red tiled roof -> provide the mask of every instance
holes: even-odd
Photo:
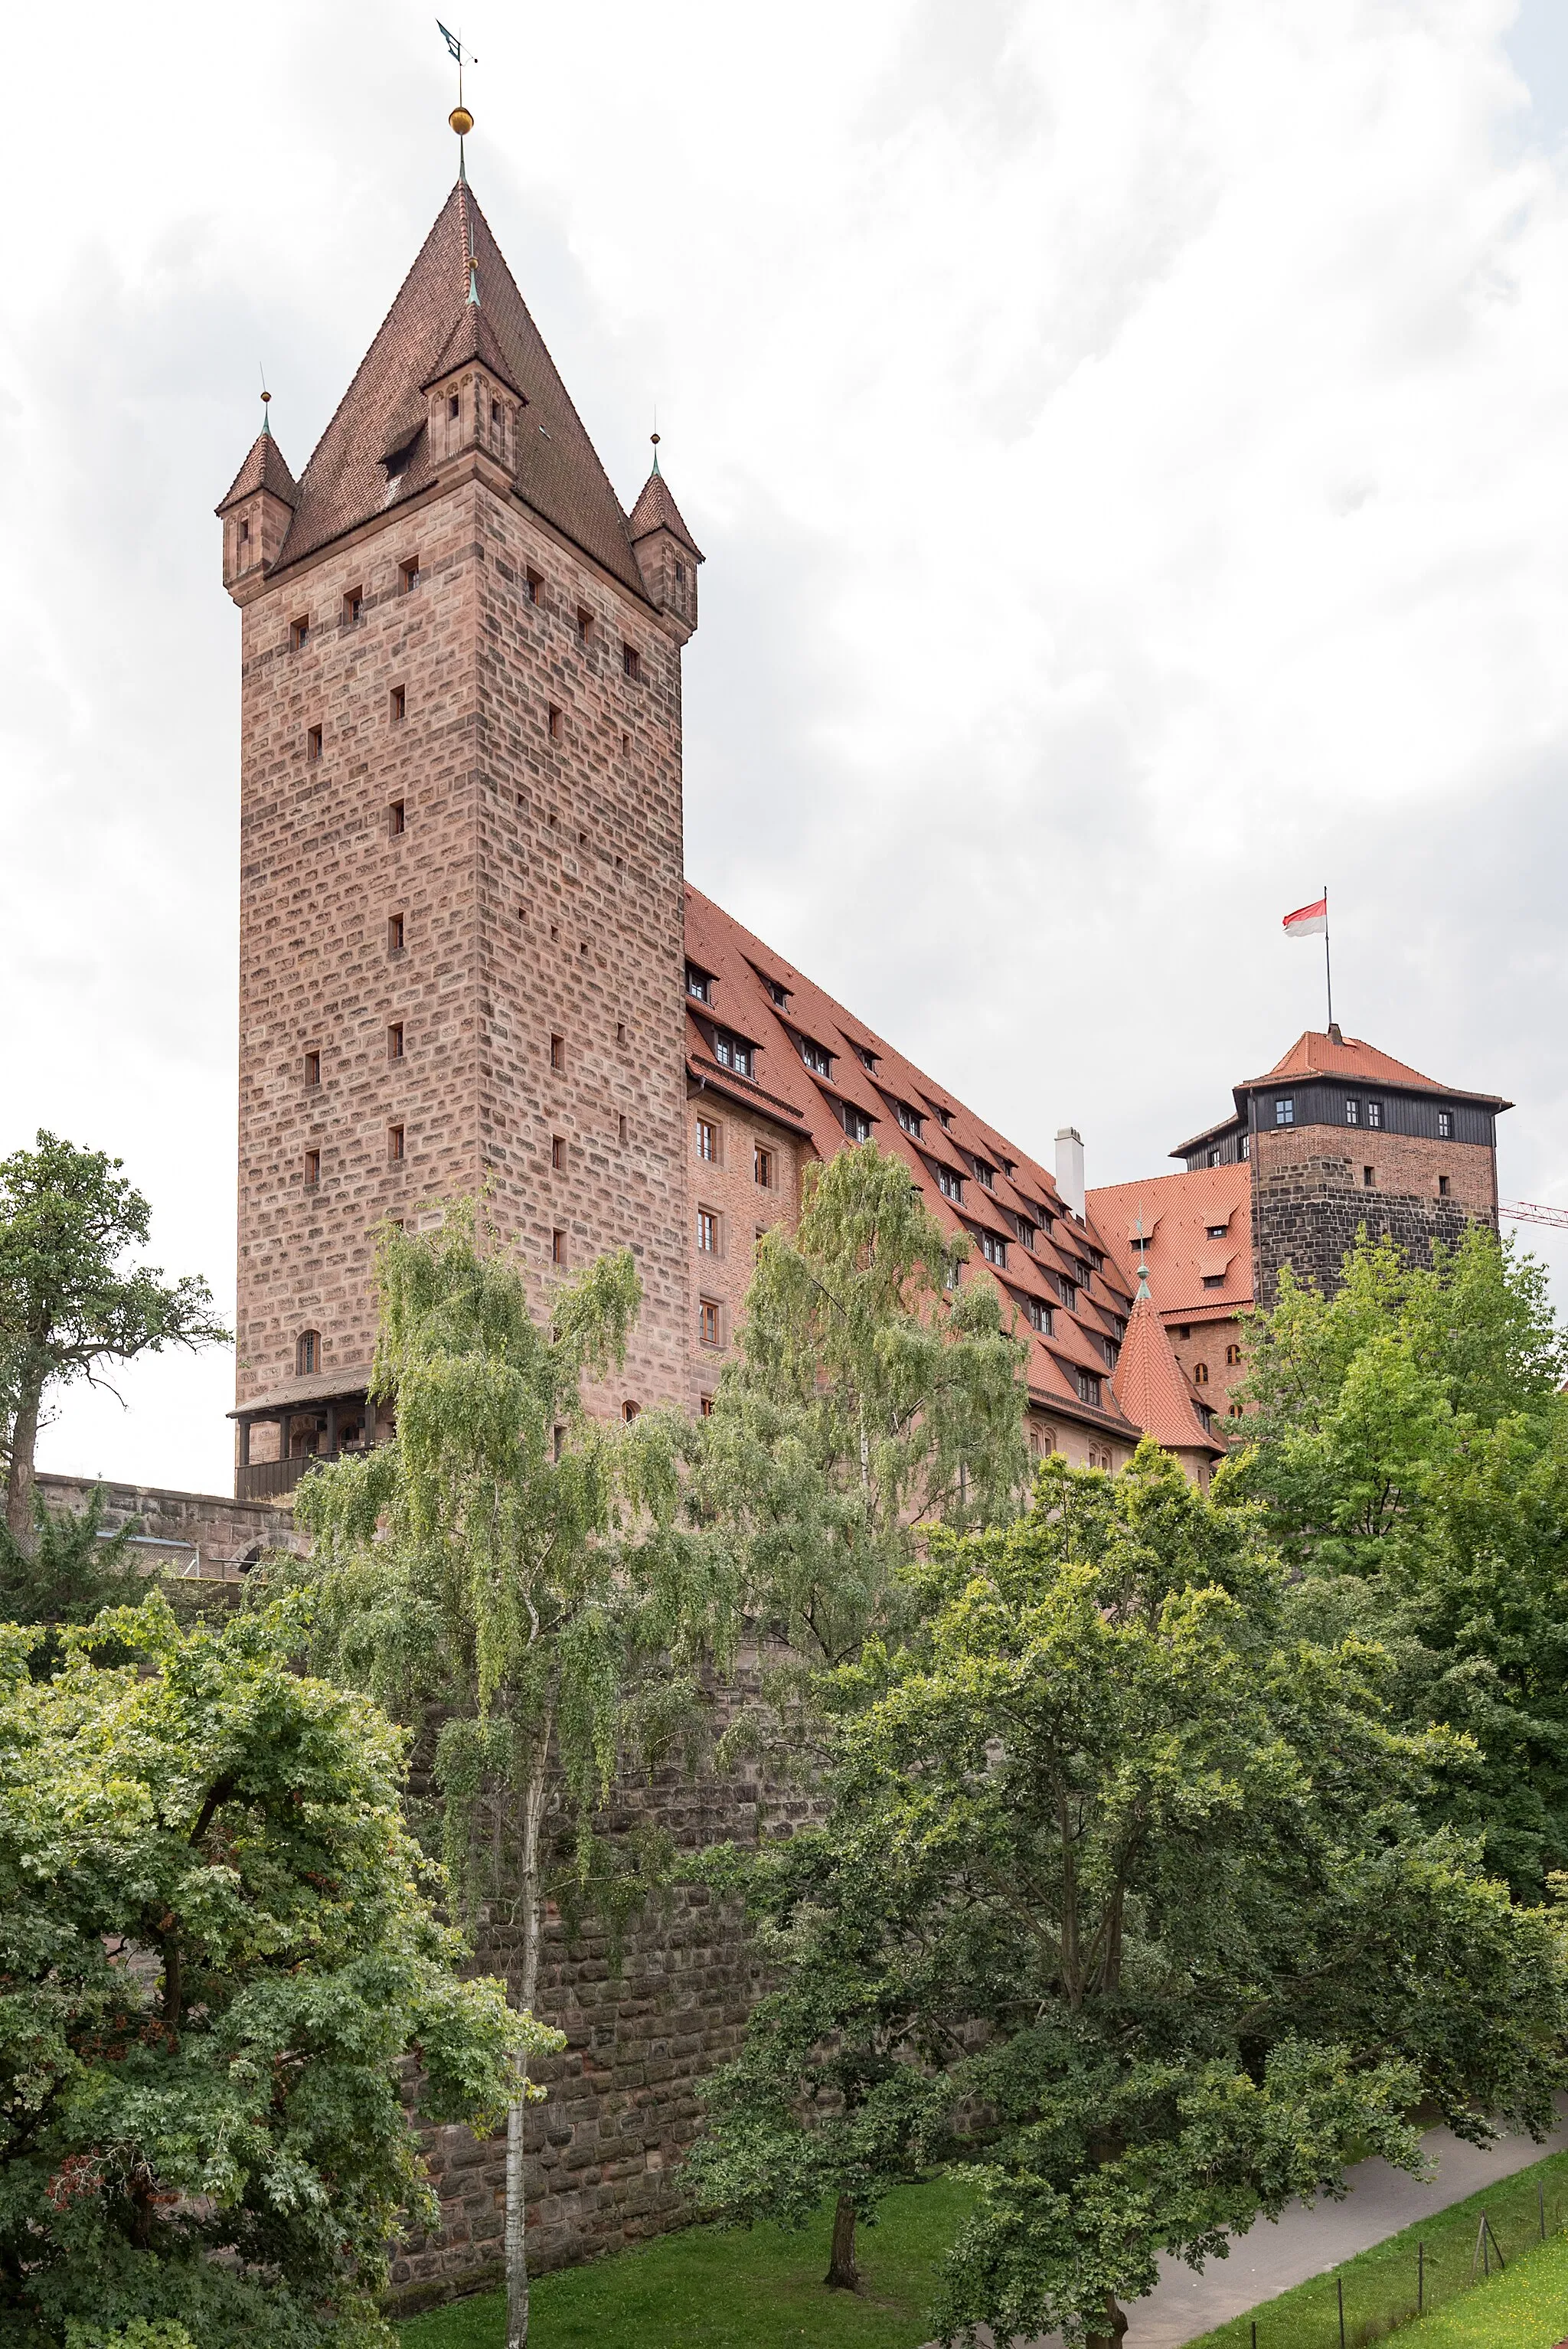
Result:
[[[266,489],[292,508],[296,507],[300,492],[270,431],[265,429],[258,435],[228,492],[214,512],[221,516],[234,504],[262,490]]]
[[[422,490],[432,477],[424,433],[427,408],[424,389],[457,335],[478,336],[494,365],[528,400],[520,419],[516,478],[520,495],[542,515],[645,603],[646,595],[632,549],[625,516],[471,191],[461,181],[454,187],[300,481],[298,504],[277,565],[280,569]],[[482,324],[466,323],[469,254],[477,260]],[[384,460],[407,450],[407,463],[390,477]]]
[[[1125,1273],[1135,1283],[1138,1254],[1133,1233],[1140,1216],[1149,1242],[1145,1258],[1153,1302],[1167,1322],[1238,1311],[1253,1305],[1250,1166],[1242,1161],[1227,1164],[1153,1177],[1139,1182],[1091,1189],[1085,1205],[1109,1239]],[[1225,1274],[1221,1289],[1204,1289],[1204,1274]],[[1223,1240],[1210,1241],[1208,1231],[1223,1224]]]
[[[1030,1342],[1028,1385],[1037,1403],[1130,1438],[1134,1432],[1117,1406],[1104,1340],[1118,1340],[1132,1293],[1098,1226],[1075,1224],[1059,1197],[1052,1174],[996,1132],[688,883],[686,889],[687,959],[712,980],[709,1003],[688,1001],[688,1074],[695,1084],[717,1088],[770,1115],[769,1096],[790,1110],[779,1122],[805,1134],[824,1160],[847,1143],[842,1106],[863,1112],[880,1148],[904,1158],[934,1216],[948,1231],[986,1232],[1006,1242],[1005,1265],[989,1265],[976,1245],[969,1272],[992,1277],[1010,1302],[1034,1298],[1053,1306],[1050,1338],[1018,1325]],[[716,1064],[702,1022],[747,1040],[754,1049],[754,1081],[748,1083]],[[1084,1403],[1075,1383],[1079,1369],[1103,1381],[1102,1406]],[[799,1039],[820,1047],[831,1060],[828,1077],[812,1071],[801,1056]],[[953,1202],[938,1188],[937,1164],[962,1174],[962,1198]],[[899,1123],[896,1103],[904,1102],[924,1120],[918,1137]],[[1062,1302],[1057,1274],[1075,1283],[1076,1307]],[[973,1173],[976,1158],[995,1170],[989,1189]],[[1032,1249],[1019,1238],[1020,1219],[1037,1227]],[[1104,1258],[1099,1272],[1084,1257],[1088,1247]],[[780,1005],[769,991],[769,979],[788,996]],[[935,1113],[938,1103],[950,1113],[945,1130]]]
[[[662,527],[667,530],[684,544],[698,564],[706,560],[689,532],[656,463],[632,510],[628,530],[633,543]]]
[[[1150,1295],[1146,1290],[1134,1303],[1114,1381],[1117,1398],[1128,1418],[1169,1450],[1202,1450],[1219,1456],[1227,1447],[1208,1432],[1194,1395],[1177,1362],[1162,1320]]]
[[[1435,1081],[1360,1040],[1309,1030],[1305,1032],[1274,1067],[1261,1077],[1243,1080],[1238,1091],[1290,1078],[1324,1077],[1443,1094],[1504,1106],[1497,1096],[1464,1092]]]

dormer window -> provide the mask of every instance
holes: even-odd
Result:
[[[954,1171],[944,1164],[938,1164],[936,1171],[938,1188],[944,1196],[954,1202],[961,1202],[963,1195],[963,1178]]]
[[[902,1129],[915,1138],[919,1138],[923,1131],[924,1119],[907,1102],[901,1101],[894,1104],[896,1121]]]
[[[1026,1319],[1037,1334],[1050,1335],[1053,1329],[1053,1308],[1044,1299],[1030,1298],[1025,1303]]]
[[[976,1178],[984,1187],[989,1190],[994,1188],[995,1169],[985,1162],[976,1158],[974,1162],[974,1169]]]
[[[857,1042],[853,1046],[857,1057],[868,1071],[874,1071],[878,1065],[878,1055],[868,1048]]]
[[[718,1064],[748,1080],[754,1075],[754,1048],[749,1042],[724,1030],[714,1030],[714,1055]]]
[[[1206,1237],[1212,1241],[1223,1240],[1226,1236],[1228,1227],[1224,1223],[1206,1226]]]
[[[872,1139],[873,1122],[868,1113],[856,1106],[845,1103],[842,1110],[844,1128],[851,1142],[857,1144],[867,1143]]]
[[[776,1006],[782,1009],[787,1008],[790,999],[789,991],[780,983],[769,978],[764,978],[764,983],[770,999]]]
[[[709,1004],[712,1000],[713,975],[688,962],[686,967],[686,983],[687,995],[697,1001]]]
[[[952,1122],[951,1113],[945,1109],[938,1106],[936,1113],[944,1131],[950,1130]]]
[[[1037,1226],[1026,1219],[1019,1218],[1017,1222],[1018,1237],[1025,1247],[1033,1252],[1036,1241]]]
[[[803,1036],[797,1039],[800,1057],[807,1069],[815,1074],[831,1080],[833,1057],[827,1049]]]
[[[1005,1267],[1007,1259],[1006,1240],[991,1232],[983,1230],[980,1235],[982,1254],[985,1261],[995,1266]]]

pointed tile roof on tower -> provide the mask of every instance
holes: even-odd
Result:
[[[432,476],[425,436],[426,388],[461,329],[486,338],[477,349],[529,402],[520,421],[517,486],[526,502],[643,602],[647,601],[624,512],[467,181],[454,186],[301,479],[295,514],[276,567],[281,569],[426,487]],[[481,302],[469,304],[470,262],[477,264]]]
[[[1171,1341],[1145,1280],[1141,1281],[1128,1323],[1111,1386],[1124,1414],[1167,1450],[1202,1452],[1219,1457],[1227,1447],[1211,1433],[1174,1354]]]
[[[667,529],[700,563],[705,560],[682,517],[660,470],[655,453],[654,468],[632,511],[628,530],[634,543],[660,528]]]
[[[234,481],[215,511],[221,516],[234,504],[262,490],[269,491],[292,508],[297,508],[300,491],[267,426],[263,423]]]

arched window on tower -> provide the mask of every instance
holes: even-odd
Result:
[[[315,1375],[321,1368],[321,1344],[319,1333],[312,1329],[299,1333],[296,1342],[296,1375],[303,1377]]]
[[[1193,1366],[1191,1375],[1194,1385],[1200,1386],[1206,1385],[1209,1381],[1209,1371],[1206,1363],[1200,1361]]]

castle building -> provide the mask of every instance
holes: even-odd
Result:
[[[1359,1231],[1391,1239],[1416,1262],[1429,1262],[1434,1243],[1452,1247],[1471,1221],[1497,1226],[1496,1119],[1512,1104],[1499,1097],[1446,1086],[1357,1038],[1346,1038],[1336,1025],[1304,1033],[1270,1071],[1235,1085],[1232,1113],[1175,1147],[1185,1172],[1092,1190],[1088,1206],[1126,1273],[1142,1258],[1151,1298],[1188,1383],[1227,1419],[1243,1415],[1235,1392],[1246,1376],[1243,1318],[1256,1304],[1272,1304],[1283,1266],[1330,1293]]]
[[[941,1225],[974,1243],[963,1278],[994,1282],[1026,1340],[1031,1445],[1114,1471],[1148,1430],[1205,1478],[1242,1370],[1238,1314],[1271,1295],[1280,1262],[1330,1280],[1361,1219],[1418,1247],[1496,1213],[1495,1098],[1447,1090],[1331,1029],[1234,1090],[1234,1113],[1180,1148],[1187,1173],[1085,1194],[1082,1142],[1064,1129],[1049,1171],[684,880],[681,653],[697,625],[699,551],[657,463],[628,512],[620,503],[474,197],[461,175],[298,481],[265,424],[221,505],[224,583],[241,611],[242,838],[236,1497],[282,1501],[310,1461],[377,1442],[388,1430],[366,1395],[375,1336],[374,1242],[384,1220],[433,1228],[449,1199],[477,1197],[525,1272],[542,1319],[561,1279],[608,1249],[632,1248],[645,1298],[623,1376],[590,1401],[602,1413],[705,1408],[733,1343],[758,1234],[796,1218],[806,1164],[867,1139],[901,1157]]]

